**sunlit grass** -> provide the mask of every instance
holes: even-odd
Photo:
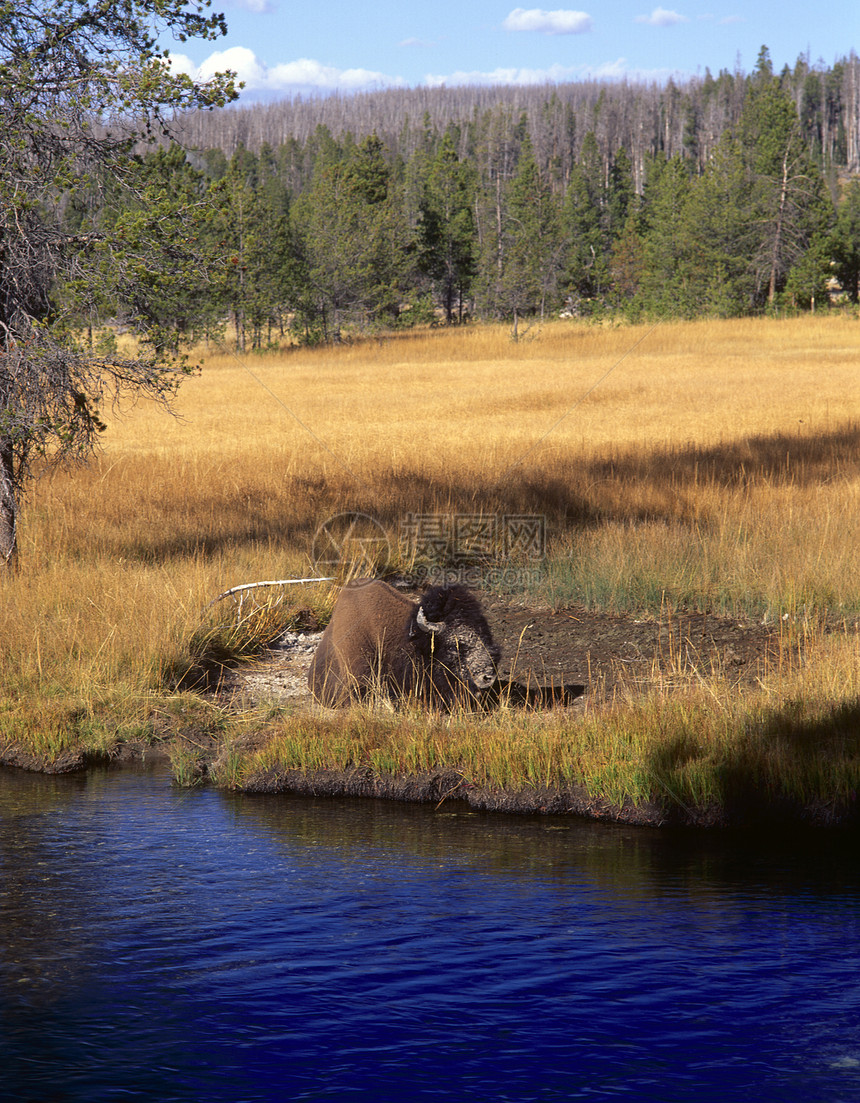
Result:
[[[226,585],[262,575],[308,571],[315,528],[334,513],[355,509],[380,519],[396,542],[406,515],[426,513],[541,514],[547,518],[556,599],[635,606],[665,593],[672,600],[779,613],[805,603],[857,608],[858,588],[851,565],[857,541],[858,443],[856,358],[860,324],[848,316],[785,321],[751,320],[602,328],[555,322],[515,345],[503,326],[432,332],[241,360],[230,352],[208,356],[202,377],[188,381],[180,397],[178,421],[143,403],[110,430],[98,464],[40,486],[23,523],[23,552],[105,557],[162,564],[201,554],[208,565],[220,557]],[[646,580],[629,573],[631,557],[644,563]]]

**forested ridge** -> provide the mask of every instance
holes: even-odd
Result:
[[[702,170],[724,130],[738,122],[751,78],[725,69],[714,78],[707,69],[703,76],[661,84],[594,80],[550,85],[419,87],[320,97],[294,97],[267,104],[233,105],[220,112],[197,112],[184,117],[180,130],[186,143],[199,148],[220,148],[228,158],[242,146],[258,154],[264,145],[276,147],[295,142],[303,147],[321,125],[336,137],[350,134],[358,140],[375,132],[392,155],[408,160],[423,143],[426,127],[443,134],[453,123],[461,135],[458,156],[469,157],[472,128],[489,113],[505,108],[515,120],[525,116],[539,166],[547,171],[557,159],[569,165],[577,160],[586,132],[594,132],[602,156],[608,160],[623,146],[632,160],[639,188],[646,158],[657,153],[693,157]],[[813,66],[805,56],[779,73],[779,83],[795,106],[811,151],[825,162],[855,173],[860,172],[860,61],[853,50],[833,67]]]
[[[857,304],[860,267],[860,61],[854,53],[828,69],[803,59],[776,74],[764,47],[751,74],[723,72],[665,86],[590,82],[560,86],[397,90],[197,112],[180,120],[184,152],[174,146],[141,155],[140,170],[168,216],[210,250],[214,266],[199,283],[173,287],[160,306],[196,335],[233,320],[240,347],[262,345],[286,335],[306,343],[339,338],[347,327],[365,329],[473,317],[514,319],[562,311],[581,316],[732,316],[766,311],[819,309],[837,298]],[[79,217],[111,218],[110,204],[88,210],[81,198]]]

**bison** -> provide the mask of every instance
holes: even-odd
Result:
[[[458,701],[475,700],[495,682],[499,653],[477,599],[462,586],[433,586],[417,603],[380,580],[359,580],[342,589],[310,667],[307,683],[318,702],[334,708],[379,692],[392,699],[412,697],[433,706],[447,708]]]

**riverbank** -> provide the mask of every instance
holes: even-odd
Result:
[[[637,804],[628,799],[621,804],[590,794],[584,786],[557,788],[528,787],[515,790],[491,789],[475,785],[455,770],[396,775],[378,774],[368,767],[356,767],[346,770],[279,770],[275,767],[253,775],[233,790],[250,794],[296,794],[312,797],[347,797],[433,805],[436,810],[451,804],[464,804],[474,811],[537,816],[570,816],[603,822],[655,828],[678,828],[717,829],[798,827],[847,829],[860,827],[860,811],[853,797],[838,803],[828,799],[805,804],[798,800],[764,798],[748,790],[728,806],[687,807],[668,801],[651,800]],[[190,752],[195,759],[194,776],[187,784],[205,783],[211,769],[218,770],[221,753],[208,758],[198,742],[190,745],[182,736],[157,744],[122,744],[110,755],[70,752],[49,763],[12,748],[3,754],[2,766],[52,775],[78,773],[108,764],[114,768],[141,764],[172,764],[178,756],[187,760]]]
[[[396,774],[375,771],[368,765],[356,765],[346,769],[291,769],[275,766],[248,772],[241,782],[220,787],[249,794],[296,794],[314,798],[345,797],[432,805],[436,809],[464,804],[473,811],[535,816],[569,816],[603,822],[657,828],[733,829],[750,828],[769,830],[782,827],[845,829],[860,827],[860,810],[854,793],[837,800],[829,798],[807,801],[757,789],[753,783],[742,784],[725,805],[716,803],[695,807],[684,804],[665,792],[654,799],[636,802],[627,797],[619,803],[591,793],[584,784],[561,787],[529,786],[508,789],[476,784],[454,768]],[[120,743],[109,753],[68,752],[49,762],[15,748],[4,748],[0,765],[49,775],[76,774],[107,765],[118,770],[130,766],[182,763],[178,784],[186,786],[215,783],[226,767],[235,770],[238,759],[250,749],[238,743],[225,747],[213,741],[207,745],[206,733],[200,731],[195,738],[180,734],[154,743]]]
[[[667,614],[655,619],[569,608],[533,608],[484,594],[487,618],[504,652],[500,673],[508,686],[532,687],[532,695],[511,693],[488,712],[441,715],[417,709],[392,710],[383,706],[334,711],[318,708],[307,694],[306,673],[319,633],[291,631],[255,661],[224,669],[211,690],[152,700],[145,730],[87,749],[71,746],[52,756],[0,743],[0,763],[48,772],[73,772],[106,762],[168,761],[178,785],[212,784],[231,791],[378,798],[443,805],[457,801],[479,811],[574,816],[625,824],[714,828],[775,825],[852,826],[860,819],[856,796],[860,783],[860,704],[834,692],[833,672],[845,669],[858,650],[857,626],[744,623],[730,617]],[[540,686],[566,687],[566,694],[538,695]]]

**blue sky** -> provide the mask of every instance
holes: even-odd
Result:
[[[752,70],[762,45],[767,44],[775,69],[794,64],[800,53],[830,65],[853,49],[860,53],[860,1],[834,0],[818,5],[806,0],[681,0],[655,6],[652,0],[583,0],[582,7],[517,7],[503,0],[438,0],[420,4],[402,0],[317,0],[300,4],[279,0],[214,0],[212,9],[225,12],[230,35],[216,43],[170,44],[175,65],[201,78],[218,69],[233,68],[247,84],[242,101],[267,100],[295,94],[322,94],[401,86],[557,82],[594,78],[659,80],[733,69]]]

